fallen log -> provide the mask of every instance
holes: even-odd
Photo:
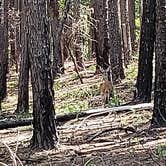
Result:
[[[142,103],[144,104],[131,105],[127,106],[123,106],[108,108],[101,108],[93,109],[85,111],[66,114],[61,114],[57,115],[55,119],[56,119],[57,123],[64,122],[74,119],[83,117],[92,116],[90,117],[106,115],[112,112],[122,112],[126,111],[141,110],[149,110],[153,108],[153,103]],[[33,121],[33,118],[28,118],[10,119],[12,118],[8,119],[6,118],[2,120],[0,120],[0,130],[9,128],[13,128],[21,126],[25,126],[32,125]]]

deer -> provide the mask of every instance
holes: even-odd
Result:
[[[110,67],[109,67],[105,70],[100,68],[100,70],[103,75],[103,81],[100,85],[100,90],[99,88],[100,92],[100,96],[101,95],[104,106],[107,104],[108,104],[108,103],[110,99],[110,97],[113,97],[113,86],[112,77],[112,73]]]

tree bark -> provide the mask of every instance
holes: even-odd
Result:
[[[122,56],[121,35],[120,25],[119,14],[120,9],[119,8],[119,1],[115,0],[110,0],[108,1],[109,9],[109,19],[108,21],[109,25],[109,29],[110,47],[110,52],[111,64],[112,68],[113,82],[115,82],[125,78],[123,66],[122,61]]]
[[[58,1],[56,0],[50,0],[49,5],[49,9],[48,9],[50,14],[51,20],[51,30],[53,41],[53,60],[52,67],[53,75],[54,79],[56,77],[58,73],[64,73],[64,67],[62,63],[62,59],[61,46],[60,42],[61,40],[61,33],[57,33],[58,31],[60,19],[59,21],[59,10]]]
[[[80,9],[81,11],[80,6],[80,0],[74,0],[73,9],[74,7],[73,12],[74,22],[72,23],[77,24],[77,29],[74,24],[73,26],[72,24],[72,27],[75,33],[75,37],[73,38],[75,38],[74,47],[73,46],[74,50],[73,51],[76,58],[76,60],[77,66],[79,71],[85,70],[85,67],[83,55],[83,40],[81,30],[81,24],[80,24],[81,22]]]
[[[156,0],[144,0],[143,3],[143,12],[141,30],[141,34],[140,45],[139,56],[138,73],[136,86],[136,90],[135,99],[144,102],[150,102],[151,100],[152,82],[152,78],[153,64],[152,66],[154,48],[155,34],[155,8]]]
[[[129,4],[128,3],[129,11],[129,19],[130,31],[131,41],[132,51],[136,51],[134,50],[135,48],[135,42],[136,38],[135,33],[135,27],[136,29],[135,24],[135,0],[128,0]]]
[[[27,18],[28,16],[26,12],[25,12],[27,10],[26,7],[27,4],[23,2],[23,10],[24,12],[21,13],[21,44],[22,42],[21,49],[20,65],[19,74],[18,92],[18,97],[17,108],[15,111],[15,113],[25,113],[29,112],[29,77],[29,68],[30,70],[29,61],[28,44],[28,30],[26,26],[27,26],[28,22]]]
[[[131,37],[131,26],[130,28],[131,16],[129,14],[129,0],[122,0],[120,1],[120,5],[121,21],[122,36],[123,46],[124,62],[125,67],[127,67],[128,66],[131,59],[132,52]]]
[[[104,63],[103,57],[103,53],[104,35],[104,28],[105,20],[103,16],[104,16],[105,10],[105,4],[103,0],[91,0],[92,14],[92,22],[95,25],[91,26],[91,30],[93,34],[92,37],[92,45],[91,43],[92,49],[92,53],[95,55],[96,59],[96,73],[99,73],[100,69],[100,67],[102,67]]]
[[[47,5],[45,0],[28,0],[28,17],[29,21],[28,25],[29,33],[29,39],[28,46],[30,62],[31,74],[31,78],[33,98],[33,115],[34,119],[33,128],[34,126],[33,134],[30,145],[32,148],[39,149],[51,149],[55,147],[55,144],[58,140],[57,133],[55,125],[54,116],[55,115],[53,101],[54,100],[53,81],[51,72],[50,49],[49,26],[48,16],[47,9]]]
[[[8,64],[8,0],[4,0],[0,5],[1,10],[0,11],[0,111],[1,109],[1,104],[2,100],[6,97],[7,93],[7,82]]]
[[[156,0],[157,4],[156,11],[156,37],[155,56],[156,61],[155,66],[155,82],[154,101],[154,108],[152,120],[152,127],[166,127],[166,7],[166,1],[160,0]]]

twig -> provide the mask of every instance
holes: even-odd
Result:
[[[136,130],[132,127],[124,127],[126,128],[122,127],[116,127],[114,128],[106,129],[102,131],[97,133],[87,141],[90,142],[104,133],[116,130],[125,131],[127,133],[129,131],[133,133],[136,133]]]
[[[150,158],[151,158],[153,162],[157,164],[159,166],[161,166],[160,163],[159,163],[155,160],[153,156],[155,155],[153,153],[150,147],[149,150],[146,149],[142,143],[140,143],[143,149],[148,153]],[[151,153],[149,151],[150,149]]]
[[[71,57],[75,67],[75,70],[80,80],[81,84],[83,84],[83,80],[82,77],[81,77],[79,72],[78,69],[75,58],[74,57],[72,53],[70,48],[68,48],[69,54]]]
[[[7,164],[0,162],[0,165],[3,166],[9,166]]]
[[[10,149],[10,147],[4,142],[3,143],[6,147],[7,148],[11,156],[11,158],[13,162],[13,166],[17,166],[17,160],[18,160],[20,166],[23,166],[23,165],[20,159],[18,158],[18,156]],[[16,160],[16,159],[18,159]]]

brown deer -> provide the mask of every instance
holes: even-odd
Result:
[[[100,94],[102,98],[104,106],[105,106],[106,103],[107,105],[110,99],[110,97],[113,97],[113,88],[112,75],[110,67],[105,70],[101,69],[99,70],[102,72],[103,76],[103,81],[100,85]]]

